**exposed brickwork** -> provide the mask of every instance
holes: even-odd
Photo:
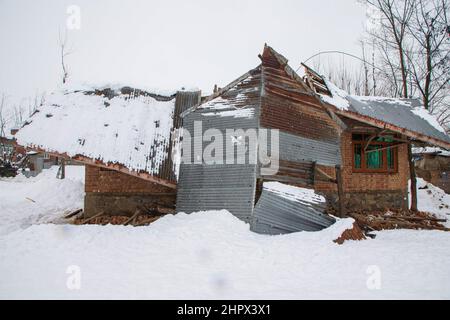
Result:
[[[116,171],[93,166],[85,165],[85,192],[113,192],[136,193],[172,193],[174,190],[155,183]]]
[[[92,216],[101,211],[111,215],[132,215],[139,206],[150,206],[156,204],[164,206],[174,206],[176,199],[175,190],[129,175],[115,171],[92,166],[85,165],[85,191],[86,191],[84,212],[86,217]]]
[[[367,209],[404,208],[407,206],[407,184],[409,177],[409,168],[407,156],[407,145],[398,146],[398,171],[395,173],[359,173],[353,172],[352,165],[353,157],[351,136],[351,132],[344,132],[341,136],[342,171],[343,186],[346,197],[346,208],[357,209],[363,208]],[[337,190],[336,184],[316,180],[315,185],[316,190],[330,196],[335,199]],[[323,171],[335,178],[335,168],[331,167],[317,166]]]
[[[147,207],[149,208],[157,205],[161,206],[174,207],[176,199],[176,195],[152,195],[148,194],[118,193],[86,193],[85,198],[85,204],[84,217],[90,217],[102,211],[110,215],[127,215],[131,217],[138,207]]]

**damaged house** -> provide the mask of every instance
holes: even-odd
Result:
[[[350,210],[378,210],[408,207],[408,180],[413,172],[410,168],[410,144],[421,144],[450,149],[450,139],[441,129],[434,118],[416,100],[350,96],[305,65],[305,75],[301,77],[288,66],[287,59],[266,45],[260,57],[261,63],[209,97],[201,98],[199,92],[158,93],[122,87],[88,88],[55,93],[17,134],[18,142],[29,148],[75,159],[86,164],[86,181],[85,216],[92,216],[100,212],[131,215],[140,207],[175,208],[179,212],[225,209],[250,224],[252,230],[262,233],[277,234],[304,230],[311,231],[320,230],[334,223],[335,219],[326,213],[332,210],[339,216]]]
[[[249,222],[254,231],[266,233],[286,233],[301,230],[319,230],[333,223],[333,219],[324,213],[327,206],[334,207],[338,214],[344,215],[346,210],[377,210],[408,207],[408,180],[411,174],[409,163],[409,145],[421,143],[434,145],[449,149],[450,140],[437,123],[416,100],[350,96],[306,66],[305,77],[298,76],[289,66],[286,59],[267,45],[260,57],[261,63],[201,103],[184,113],[184,128],[194,136],[195,129],[202,130],[204,151],[214,139],[223,137],[223,145],[242,144],[246,153],[237,154],[230,162],[223,154],[220,164],[200,162],[197,152],[200,148],[194,143],[190,151],[191,159],[182,161],[178,183],[177,210],[187,212],[225,208],[241,219]],[[244,132],[226,134],[229,129],[244,130],[253,129],[277,136],[278,148],[275,153],[261,153],[260,147],[271,151],[272,139],[267,138],[267,147],[262,144],[252,145]],[[278,170],[264,170],[276,163]],[[257,161],[248,160],[256,157]]]

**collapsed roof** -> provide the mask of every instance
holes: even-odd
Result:
[[[170,153],[170,142],[176,98],[176,91],[171,94],[156,92],[151,92],[129,87],[108,86],[102,87],[66,88],[50,95],[19,131],[16,136],[18,143],[30,148],[73,158],[77,160],[108,167],[145,178],[160,178],[170,182],[176,181],[177,164],[172,163]]]

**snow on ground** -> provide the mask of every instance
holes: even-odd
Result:
[[[249,226],[225,211],[202,212],[164,217],[146,227],[85,225],[37,224],[36,214],[44,217],[57,214],[57,204],[61,210],[78,207],[82,200],[82,185],[78,179],[63,181],[55,180],[51,171],[27,181],[22,177],[1,181],[1,190],[14,197],[1,197],[0,217],[2,228],[9,225],[7,232],[0,233],[0,298],[60,298],[64,299],[95,298],[205,299],[220,298],[264,299],[341,298],[347,299],[416,298],[450,298],[450,233],[438,231],[397,230],[378,232],[376,238],[363,241],[349,241],[340,246],[332,242],[336,235],[348,226],[349,219],[344,219],[320,232],[307,232],[276,236],[259,235],[249,231]],[[45,209],[31,210],[31,204],[21,199],[29,196],[41,201]],[[34,224],[26,226],[22,223],[29,214]],[[16,228],[10,228],[14,223],[16,218]]]
[[[417,178],[417,188],[418,206],[418,210],[432,213],[438,218],[447,219],[447,222],[443,224],[450,229],[450,195],[445,193],[443,190],[437,187],[421,178]]]
[[[28,178],[22,175],[12,178],[0,178],[0,236],[21,229],[26,228],[33,224],[52,220],[63,214],[83,207],[84,187],[84,166],[66,166],[66,179],[62,180],[56,178],[58,167],[55,166],[50,169],[44,170],[41,174],[36,177]]]

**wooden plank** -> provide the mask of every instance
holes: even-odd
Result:
[[[344,199],[343,183],[342,176],[341,167],[340,165],[336,165],[335,169],[336,171],[336,179],[338,188],[339,206],[339,217],[343,218],[346,214],[345,210]]]
[[[105,212],[103,211],[101,211],[95,215],[94,216],[87,219],[82,222],[82,224],[86,224],[87,222],[91,221],[96,218],[104,214]]]
[[[369,153],[379,151],[385,150],[400,146],[406,144],[404,143],[397,143],[399,144],[395,144],[388,146],[376,149],[368,150],[369,151],[364,151],[365,153]]]
[[[138,208],[133,215],[127,220],[126,220],[124,224],[125,226],[129,224],[130,222],[135,220],[135,219],[141,212],[140,208],[139,210]]]
[[[316,167],[315,170],[318,174],[324,177],[330,182],[337,183],[337,180],[332,177],[322,170],[320,168]]]
[[[301,185],[308,186],[312,186],[312,180],[310,179],[306,179],[298,178],[287,176],[265,176],[263,177],[264,181],[272,181],[283,182]]]

